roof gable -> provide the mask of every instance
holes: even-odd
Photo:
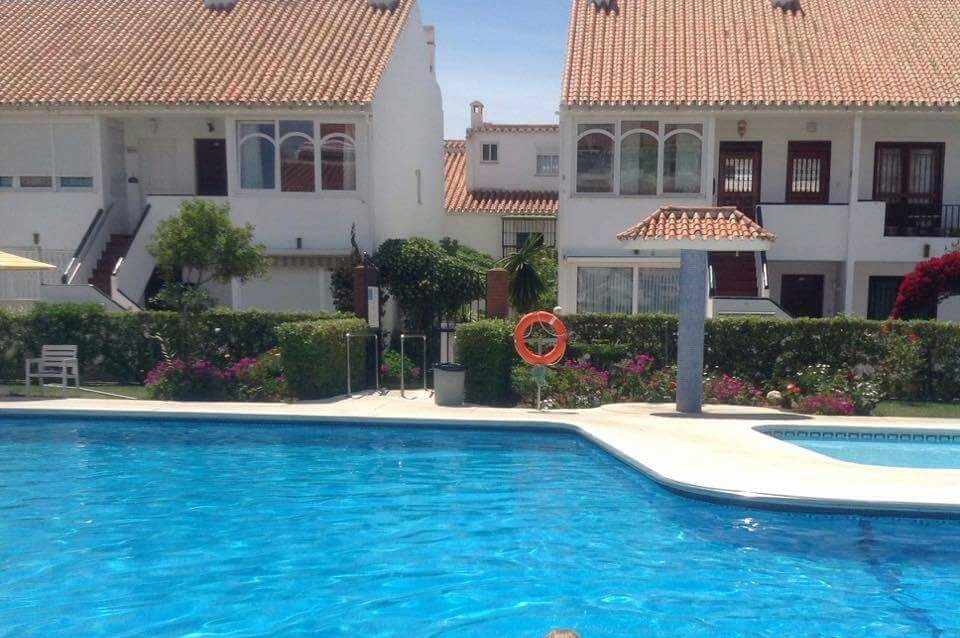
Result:
[[[5,0],[0,3],[0,106],[143,106],[158,105],[311,106],[370,103],[383,71],[415,0],[398,0],[394,9],[373,8],[366,0],[239,0],[231,10],[206,9],[202,0]]]
[[[960,107],[960,50],[954,38],[960,31],[960,1],[943,0],[797,0],[790,9],[778,8],[769,0],[610,0],[608,8],[598,7],[593,0],[573,0],[561,99],[566,105],[698,106],[702,105],[871,107],[896,106],[929,108]]]
[[[445,145],[445,208],[448,213],[510,216],[556,217],[559,209],[559,192],[547,192],[490,190],[468,191],[466,181],[467,148],[465,140],[446,140]]]

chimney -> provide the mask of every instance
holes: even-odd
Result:
[[[204,5],[207,9],[214,10],[232,10],[237,3],[237,0],[203,0]]]
[[[372,7],[377,9],[386,10],[391,10],[395,9],[397,5],[399,0],[367,0],[368,4]]]
[[[436,53],[436,31],[434,26],[430,25],[424,25],[423,29],[428,49],[429,63],[429,68],[431,73],[435,73]]]
[[[471,129],[478,129],[482,127],[484,123],[484,106],[482,102],[475,101],[470,104],[471,114]]]

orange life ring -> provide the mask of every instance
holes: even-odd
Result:
[[[536,311],[523,316],[518,323],[514,332],[514,339],[516,351],[525,362],[532,365],[552,365],[560,361],[565,353],[568,335],[566,328],[561,320],[553,314],[545,311]],[[533,325],[539,323],[550,327],[556,334],[557,342],[549,352],[542,354],[535,353],[526,345],[526,340]]]

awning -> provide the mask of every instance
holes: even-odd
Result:
[[[27,258],[0,251],[0,270],[30,271],[55,270],[56,266],[44,263]]]

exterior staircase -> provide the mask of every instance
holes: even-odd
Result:
[[[112,234],[103,251],[92,274],[89,278],[88,282],[97,288],[109,298],[111,294],[111,276],[118,259],[125,256],[133,240],[132,235],[116,235]]]
[[[715,295],[721,297],[759,297],[756,255],[752,252],[718,252],[711,254],[711,263],[713,267],[716,290]]]

